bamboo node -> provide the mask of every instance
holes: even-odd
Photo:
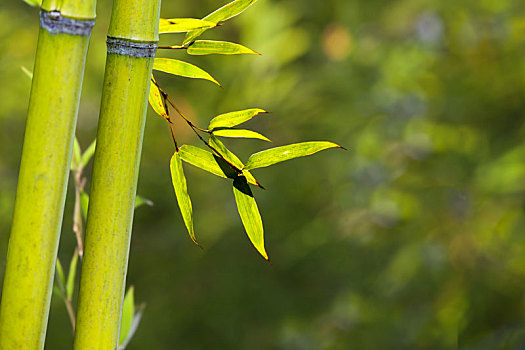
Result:
[[[54,35],[59,34],[64,34],[82,36],[89,36],[95,23],[95,20],[77,19],[71,18],[63,16],[59,11],[48,11],[42,10],[40,13],[40,27],[48,31],[49,33]]]
[[[107,45],[107,54],[115,54],[133,57],[142,58],[148,58],[155,57],[156,52],[157,48],[157,42],[141,42],[133,41],[128,39],[118,38],[108,36],[106,41]]]

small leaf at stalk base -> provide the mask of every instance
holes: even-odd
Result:
[[[187,191],[187,185],[185,176],[183,170],[181,158],[179,153],[177,150],[171,158],[170,167],[172,179],[172,182],[181,214],[182,214],[183,220],[192,240],[198,245],[199,245],[196,240],[193,224],[193,217],[191,200]]]
[[[199,19],[191,18],[185,18],[163,19],[161,18],[159,21],[159,34],[170,33],[177,33],[186,32],[194,30],[205,29],[211,28],[217,26],[217,23],[212,22]]]
[[[79,257],[78,252],[76,248],[74,254],[70,263],[67,280],[66,285],[66,294],[67,298],[71,300],[73,296],[74,286],[76,274],[78,258]]]
[[[228,55],[247,54],[260,55],[260,54],[242,45],[234,43],[222,41],[202,40],[197,40],[187,48],[187,53],[191,55],[204,55],[217,54]]]
[[[233,183],[233,190],[239,214],[246,232],[251,242],[260,254],[267,260],[269,259],[264,246],[264,233],[262,220],[256,203],[250,188],[244,176],[238,176]]]
[[[259,108],[252,108],[254,109],[249,109],[231,112],[222,114],[217,116],[211,120],[209,124],[208,129],[212,130],[218,128],[227,128],[236,126],[245,122],[249,120],[259,114],[264,113],[268,113],[264,110]]]
[[[263,135],[254,131],[242,129],[230,129],[226,128],[228,129],[214,129],[213,134],[213,135],[222,137],[237,138],[245,138],[258,139],[270,142],[272,141]]]
[[[92,142],[84,152],[81,157],[81,159],[80,163],[82,166],[84,168],[93,156],[95,152],[96,146],[96,139],[92,141]]]
[[[249,170],[256,168],[266,167],[271,165],[291,159],[310,155],[329,148],[343,148],[340,146],[332,142],[320,141],[315,142],[306,142],[282,146],[265,150],[251,155],[248,160],[244,169]]]
[[[135,287],[131,286],[126,293],[123,303],[122,309],[122,313],[120,329],[119,341],[119,345],[123,344],[130,331],[132,325],[134,313],[135,313],[134,306],[134,288]]]
[[[207,72],[196,66],[186,62],[178,60],[165,58],[155,58],[153,68],[155,70],[180,76],[184,77],[193,78],[204,79],[215,83],[220,86],[220,84],[209,74]]]

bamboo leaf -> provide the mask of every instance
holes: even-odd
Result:
[[[241,13],[258,0],[236,0],[227,4],[210,14],[203,18],[203,20],[210,21],[216,23],[224,21],[236,16]],[[190,43],[203,33],[204,33],[206,29],[202,29],[193,31],[187,33],[185,38],[182,45],[186,45]]]
[[[163,118],[167,120],[168,120],[168,114],[159,89],[156,83],[153,75],[151,75],[151,79],[149,96],[148,99],[149,103],[155,112]]]
[[[255,200],[248,184],[244,176],[238,176],[233,183],[233,190],[239,214],[246,232],[250,240],[259,253],[268,261],[268,256],[265,250],[264,243],[264,233],[262,220]]]
[[[213,135],[217,136],[235,138],[247,138],[258,139],[266,141],[271,142],[268,138],[254,131],[242,129],[218,129],[220,130],[215,130],[213,131]]]
[[[249,54],[260,55],[260,54],[242,45],[234,43],[222,41],[202,40],[197,40],[187,48],[187,53],[191,55],[202,55],[217,54],[228,55],[245,54]]]
[[[266,167],[271,165],[291,159],[310,155],[329,148],[343,148],[340,146],[332,142],[320,141],[318,142],[306,142],[294,144],[268,149],[251,155],[245,167],[245,170],[250,170],[256,168]]]
[[[56,269],[57,281],[58,287],[62,293],[63,294],[65,294],[65,288],[66,282],[63,268],[61,263],[59,259],[57,257],[56,264]]]
[[[159,22],[159,34],[168,33],[177,33],[186,32],[194,30],[205,29],[211,28],[217,26],[217,23],[212,22],[199,19],[191,18],[185,18],[163,19],[161,18]]]
[[[253,109],[249,109],[231,112],[219,115],[212,119],[209,124],[208,129],[212,130],[218,128],[227,128],[235,126],[243,123],[249,120],[257,115],[261,113],[267,113],[264,109],[255,108]]]
[[[73,153],[71,161],[71,167],[70,165],[71,170],[75,171],[78,170],[79,165],[81,162],[81,151],[80,146],[78,140],[75,135],[73,147]]]
[[[179,153],[182,160],[199,168],[221,177],[226,178],[234,178],[237,176],[237,172],[226,162],[212,153],[197,147],[190,145],[184,145],[179,148]]]
[[[150,200],[145,198],[139,195],[137,195],[135,201],[135,209],[145,204],[146,205],[151,207],[155,204]]]
[[[131,326],[131,327],[126,337],[122,343],[120,343],[119,350],[124,350],[127,346],[136,332],[140,323],[142,316],[144,308],[144,304],[143,306],[142,304],[138,311],[135,312]]]
[[[248,182],[256,185],[262,187],[253,176],[249,171],[243,170],[244,164],[240,161],[238,157],[229,150],[226,147],[223,143],[214,136],[210,134],[210,139],[209,141],[210,145],[216,150],[229,162],[235,166],[239,169],[241,169],[243,174],[246,178]]]
[[[163,58],[155,58],[153,68],[155,70],[161,71],[172,74],[184,77],[193,78],[203,79],[211,81],[215,83],[220,86],[220,84],[210,75],[205,71],[200,68],[189,63],[173,59]]]
[[[122,313],[120,330],[119,341],[119,345],[123,344],[129,333],[131,328],[135,311],[134,308],[134,288],[132,285],[128,290],[125,296],[122,309]]]
[[[80,200],[82,212],[85,221],[87,219],[87,215],[89,203],[89,196],[85,191],[81,190],[80,193]]]
[[[76,249],[70,263],[67,280],[66,289],[66,295],[68,299],[72,299],[74,288],[76,274],[78,258],[78,252]]]
[[[54,285],[53,288],[53,293],[57,295],[59,297],[63,299],[65,299],[65,295],[63,293],[57,285]]]
[[[82,167],[83,168],[84,168],[93,156],[95,152],[96,146],[96,139],[92,141],[92,142],[84,152],[81,157],[81,159],[80,163]]]
[[[185,176],[183,171],[181,158],[179,152],[176,151],[171,159],[170,166],[172,179],[172,183],[174,188],[179,207],[183,218],[183,220],[192,240],[198,245],[199,245],[196,240],[193,224],[192,205],[189,195],[187,191],[187,185]]]
[[[39,7],[41,6],[42,2],[42,0],[22,0],[32,6]]]

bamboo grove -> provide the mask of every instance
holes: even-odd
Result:
[[[107,40],[107,59],[96,141],[83,152],[74,137],[77,109],[90,31],[94,23],[95,2],[46,0],[42,3],[41,24],[14,216],[8,254],[0,316],[0,349],[43,349],[68,173],[71,169],[75,187],[75,202],[73,218],[77,246],[66,273],[59,260],[56,264],[55,294],[64,301],[75,334],[74,349],[124,349],[137,329],[143,307],[134,307],[133,286],[125,293],[126,276],[134,208],[149,201],[136,196],[136,191],[148,99],[153,110],[166,121],[173,141],[174,151],[169,164],[173,187],[183,221],[192,240],[198,245],[194,227],[193,210],[183,166],[186,163],[223,178],[231,184],[238,212],[248,238],[261,256],[269,260],[264,244],[263,224],[252,190],[253,186],[265,189],[252,174],[253,170],[340,146],[328,141],[304,142],[267,149],[253,154],[244,163],[223,143],[222,138],[244,138],[270,142],[269,138],[255,131],[237,127],[267,113],[263,108],[250,108],[216,115],[204,129],[191,121],[157,82],[152,71],[205,80],[220,85],[208,72],[186,61],[160,57],[158,50],[176,50],[190,55],[260,55],[255,51],[237,43],[199,39],[202,35],[241,13],[257,0],[234,0],[203,18],[160,18],[160,0],[114,0]],[[172,118],[181,118],[192,131],[201,147],[178,143]],[[158,35],[168,33],[185,33],[182,43],[158,47]],[[93,170],[89,195],[84,187],[86,182],[83,170],[93,157]],[[73,297],[78,261],[81,267],[78,307],[76,312]],[[69,102],[57,106],[50,97],[51,93]],[[55,161],[45,163],[51,152]],[[65,52],[70,56],[66,65]]]

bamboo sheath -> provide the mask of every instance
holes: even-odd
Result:
[[[160,0],[115,0],[108,35],[108,51],[92,178],[86,232],[84,256],[82,263],[81,277],[74,349],[117,349],[120,321],[124,294],[134,207],[151,72],[158,39],[158,28],[160,8]]]
[[[55,266],[71,157],[84,68],[91,30],[94,24],[95,1],[61,1],[64,11],[52,0],[45,1],[42,7],[40,27],[29,106],[12,224],[7,256],[0,310],[0,349],[42,349],[44,345]]]

